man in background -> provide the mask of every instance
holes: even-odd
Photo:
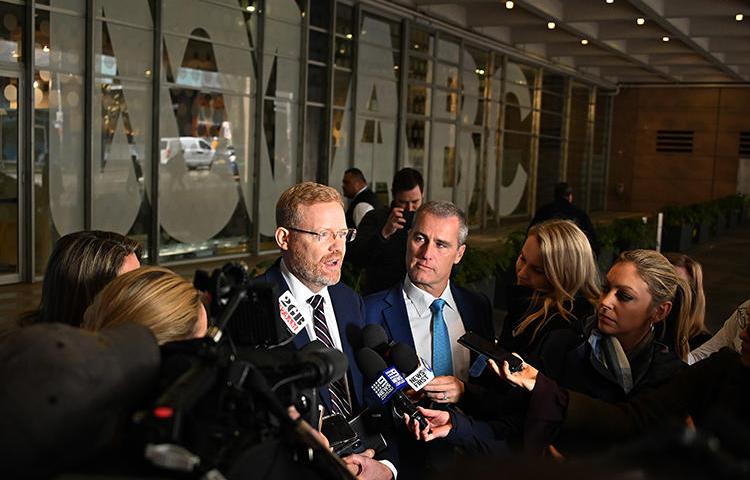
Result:
[[[531,221],[529,227],[548,220],[557,219],[571,220],[582,230],[588,239],[593,252],[598,256],[599,252],[599,244],[595,230],[590,218],[586,212],[573,204],[573,189],[567,182],[561,182],[555,186],[553,202],[544,205],[539,208]]]
[[[346,223],[349,228],[357,228],[364,217],[368,212],[381,207],[381,202],[375,193],[370,189],[362,171],[357,168],[351,168],[345,171],[342,183],[342,189],[345,197],[351,200],[345,213]]]

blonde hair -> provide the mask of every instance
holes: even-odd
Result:
[[[177,274],[166,268],[149,266],[140,268],[119,276],[102,289],[84,315],[82,327],[95,332],[108,326],[132,322],[141,324],[151,329],[159,344],[194,337],[201,311],[200,294],[190,283]]]
[[[538,239],[545,276],[552,288],[549,292],[535,292],[532,305],[542,304],[538,310],[528,315],[513,331],[514,336],[520,335],[536,321],[531,339],[533,341],[539,331],[551,319],[550,310],[553,306],[565,320],[569,321],[575,296],[579,293],[594,306],[600,295],[599,273],[590,244],[586,236],[573,222],[566,220],[552,220],[532,226],[529,230],[527,237],[534,237]]]
[[[678,253],[665,253],[664,255],[673,266],[684,268],[688,274],[689,279],[688,283],[693,297],[692,309],[690,313],[690,322],[688,330],[688,340],[699,334],[707,332],[705,325],[705,295],[703,287],[703,276],[701,264],[687,255]]]
[[[343,202],[341,196],[338,191],[331,187],[313,182],[304,182],[292,186],[283,192],[279,198],[276,205],[276,219],[277,227],[293,227],[298,225],[299,219],[298,206],[303,205],[307,206],[321,203],[338,202],[343,207]]]
[[[663,322],[672,321],[676,322],[675,335],[675,352],[681,359],[686,360],[689,352],[688,333],[690,329],[693,309],[693,297],[690,286],[679,274],[665,256],[653,250],[632,250],[621,253],[615,263],[629,262],[634,265],[640,276],[648,286],[649,292],[652,296],[652,308],[668,301],[672,301],[672,308],[668,316]]]

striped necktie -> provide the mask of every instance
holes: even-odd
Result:
[[[316,337],[321,341],[329,348],[335,348],[326,320],[324,312],[324,298],[320,295],[315,295],[306,300],[313,308],[313,324]],[[348,398],[345,377],[344,377],[329,384],[329,390],[331,401],[331,410],[335,413],[339,413],[348,418],[351,414],[352,409]]]

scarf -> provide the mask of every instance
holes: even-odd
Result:
[[[628,395],[633,388],[634,384],[634,378],[639,379],[644,367],[648,370],[648,363],[643,364],[644,356],[639,354],[651,345],[654,337],[652,331],[627,355],[619,341],[616,337],[604,334],[594,327],[587,342],[592,346],[592,356],[594,360],[611,374],[614,380],[623,390]]]

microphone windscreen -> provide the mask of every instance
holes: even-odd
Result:
[[[415,371],[420,365],[420,361],[413,348],[406,344],[401,342],[399,342],[392,346],[390,351],[391,355],[391,359],[396,369],[406,375],[408,375]]]
[[[388,348],[389,342],[388,336],[382,326],[377,324],[368,324],[362,330],[362,340],[363,346],[374,350],[381,353]]]
[[[301,349],[311,357],[316,357],[324,367],[322,370],[324,374],[321,379],[320,386],[342,378],[346,374],[348,367],[348,361],[346,355],[342,352],[336,349],[328,348],[324,347],[323,349],[313,350],[309,352],[305,352],[305,348]]]
[[[329,349],[320,339],[316,339],[303,346],[300,350],[300,352],[312,352],[324,350]]]
[[[381,372],[388,367],[382,357],[376,352],[373,349],[365,347],[356,352],[355,358],[359,367],[366,379],[373,380],[379,376]]]

